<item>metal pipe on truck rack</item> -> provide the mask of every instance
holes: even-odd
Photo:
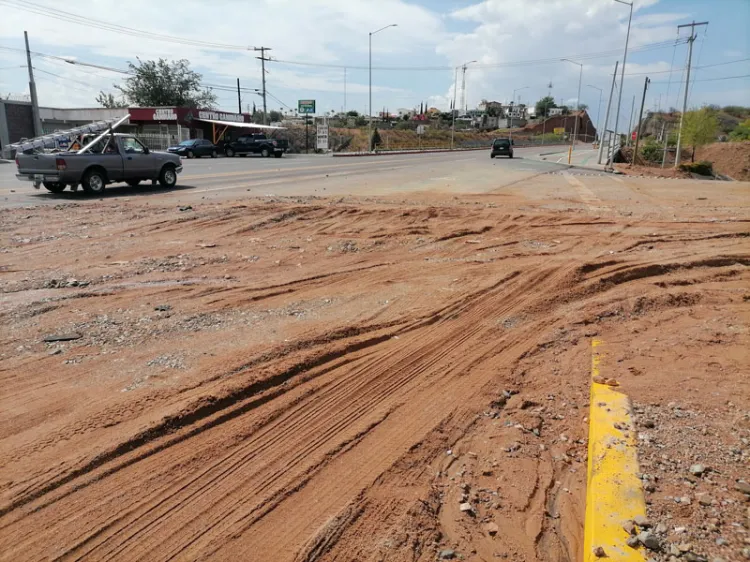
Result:
[[[119,119],[100,135],[83,147],[76,153],[79,155],[85,153],[89,148],[101,140],[105,136],[112,133],[118,126],[130,118],[130,115],[128,114]]]

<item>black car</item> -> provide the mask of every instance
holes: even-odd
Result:
[[[190,139],[182,142],[178,145],[167,148],[168,152],[177,154],[183,157],[192,158],[206,156],[210,156],[215,159],[218,155],[218,148],[207,139]]]
[[[491,158],[503,155],[513,158],[513,142],[511,139],[503,138],[498,138],[493,141],[491,152]]]

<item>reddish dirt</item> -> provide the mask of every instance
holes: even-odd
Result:
[[[708,161],[713,163],[715,172],[727,175],[736,180],[741,181],[750,181],[750,141],[744,142],[729,142],[715,143],[699,148],[696,152],[695,161]]]
[[[187,209],[114,201],[0,212],[2,238],[0,320],[6,327],[0,339],[0,560],[366,560],[427,561],[450,549],[465,560],[571,561],[581,559],[585,487],[590,339],[598,336],[607,343],[606,365],[647,416],[654,407],[669,417],[678,403],[696,415],[664,421],[662,441],[676,447],[680,470],[697,459],[718,470],[721,486],[747,476],[750,282],[747,203],[712,208],[695,204],[697,191],[676,182],[652,182],[664,187],[640,185],[630,211],[559,208],[509,195],[414,195],[384,199],[252,199]],[[747,532],[741,495],[732,491],[721,524],[732,528],[719,552],[738,553]],[[673,484],[665,485],[651,496],[652,508],[666,519]],[[44,336],[77,332],[80,339],[44,344]],[[696,507],[679,515],[697,525],[705,513]]]
[[[681,179],[690,179],[691,175],[687,172],[668,166],[664,168],[640,165],[634,165],[626,163],[615,163],[616,170],[624,175],[642,177]]]

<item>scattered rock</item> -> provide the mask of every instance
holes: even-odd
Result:
[[[634,549],[639,547],[640,546],[640,542],[637,536],[630,536],[626,541],[627,546]]]
[[[469,503],[468,502],[464,502],[459,505],[459,508],[461,512],[466,513],[470,515],[474,515],[474,510],[473,506]]]
[[[56,348],[49,352],[48,355],[52,356],[57,355],[62,353],[64,351],[60,348]]]
[[[717,546],[724,546],[728,544],[728,541],[722,537],[718,537],[715,542]]]
[[[607,557],[607,556],[604,550],[601,546],[597,546],[593,550],[594,555],[598,558],[602,558]]]
[[[442,560],[450,560],[455,559],[456,555],[455,551],[448,549],[444,549],[446,550],[441,550],[438,555],[438,558]]]
[[[744,548],[741,550],[741,554],[744,558],[749,559],[750,559],[750,548]]]
[[[690,552],[686,553],[683,559],[687,562],[708,562],[707,558],[703,556]]]
[[[43,341],[48,343],[55,342],[73,341],[82,338],[82,334],[75,332],[67,333],[53,335],[44,336]]]
[[[154,310],[157,311],[164,312],[168,311],[172,309],[171,305],[165,304],[161,304],[156,306],[155,305]]]
[[[668,530],[667,526],[661,523],[659,523],[656,527],[654,532],[657,534],[666,534]]]
[[[497,524],[493,522],[491,522],[484,526],[486,531],[490,536],[494,536],[499,532],[499,528]]]
[[[655,428],[655,424],[653,420],[647,419],[649,420],[644,420],[643,424],[642,424],[644,428],[648,429],[652,429]]]
[[[736,483],[735,488],[736,490],[741,492],[747,495],[750,495],[750,484],[746,482],[742,481]]]
[[[188,205],[186,206],[181,206],[179,207],[179,211],[183,212],[193,210],[192,206]]]
[[[677,545],[678,550],[682,553],[686,553],[692,551],[693,547],[694,546],[690,543],[684,543]]]
[[[695,464],[691,466],[689,470],[692,475],[697,476],[702,476],[707,470],[707,469],[704,465],[700,464]]]
[[[637,515],[633,520],[636,526],[642,529],[647,529],[652,527],[652,523],[646,516],[642,515]]]
[[[633,521],[629,520],[628,520],[622,526],[628,535],[634,535],[636,530]]]
[[[648,549],[657,552],[661,550],[661,543],[659,539],[654,535],[647,531],[645,531],[638,534],[638,539],[641,544]]]

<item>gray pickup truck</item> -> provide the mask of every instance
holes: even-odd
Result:
[[[163,152],[153,152],[132,135],[115,133],[108,133],[95,141],[84,152],[34,153],[21,153],[16,155],[16,163],[18,170],[16,177],[21,180],[34,182],[36,189],[41,185],[53,193],[60,193],[69,185],[74,191],[80,183],[85,192],[92,194],[101,194],[107,184],[121,182],[134,186],[145,180],[157,181],[164,187],[170,188],[176,186],[177,176],[183,169],[179,156]]]

